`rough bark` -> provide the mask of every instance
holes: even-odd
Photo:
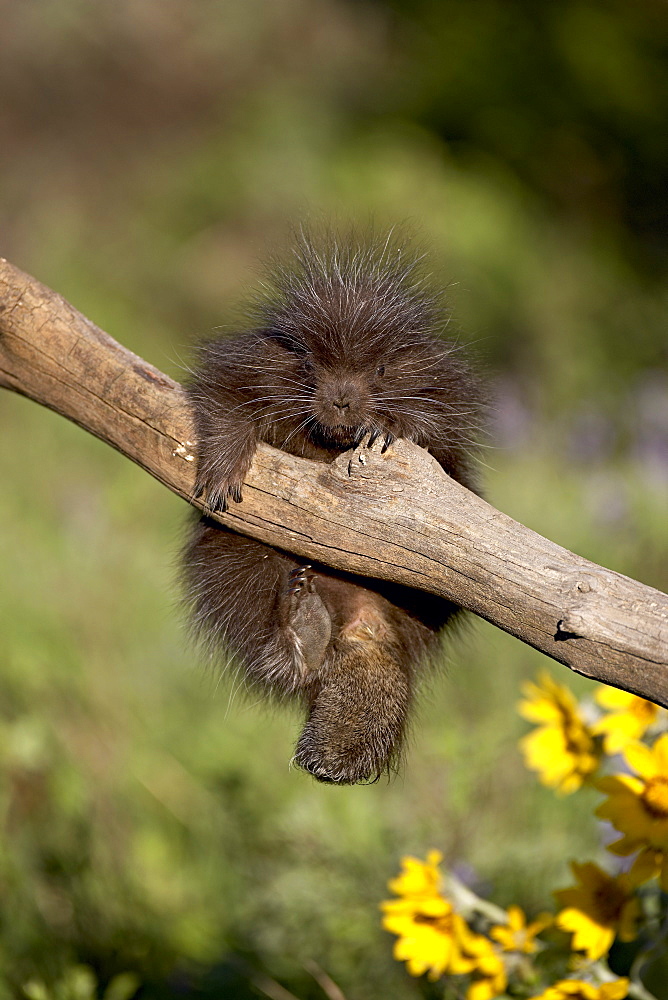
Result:
[[[576,671],[668,706],[668,595],[581,558],[512,520],[449,478],[429,454],[402,440],[383,455],[376,446],[341,455],[330,467],[310,462],[261,445],[246,480],[243,502],[216,518],[235,530],[307,558],[364,575],[392,580],[447,597]],[[194,434],[183,391],[178,384],[113,340],[61,297],[5,261],[0,261],[0,385],[29,397],[67,417],[125,454],[186,500],[207,509],[192,497],[194,481]]]

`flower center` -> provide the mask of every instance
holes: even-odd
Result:
[[[643,803],[648,812],[657,819],[668,819],[668,777],[664,776],[650,778],[642,795]]]
[[[454,932],[454,915],[452,912],[439,916],[434,916],[417,912],[413,917],[415,924],[424,924],[432,926],[438,932],[446,936],[453,936]]]
[[[648,726],[656,719],[659,710],[657,706],[651,702],[638,698],[636,698],[630,708],[630,713],[645,725]]]
[[[628,897],[626,892],[611,880],[593,892],[593,897],[595,904],[596,921],[607,926],[617,923],[620,919],[623,907],[627,901]]]
[[[568,750],[575,755],[579,754],[591,752],[592,742],[585,730],[581,727],[572,725],[567,728],[566,733],[565,732]]]
[[[577,760],[574,766],[578,773],[585,775],[595,770],[598,764],[594,743],[585,726],[577,720],[571,718],[564,726],[565,750]]]

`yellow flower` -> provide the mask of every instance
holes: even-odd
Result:
[[[473,977],[466,994],[466,1000],[492,1000],[504,993],[507,985],[507,977],[506,970],[503,960],[492,943],[486,937],[476,934],[469,934],[468,938],[462,943],[463,955],[474,962]]]
[[[407,971],[416,977],[428,973],[429,979],[434,980],[446,973],[454,975],[474,974],[467,992],[467,1000],[492,1000],[504,991],[507,983],[504,963],[487,937],[472,932],[466,922],[440,892],[441,875],[438,867],[442,857],[438,851],[431,851],[424,862],[412,857],[402,858],[402,873],[388,883],[389,889],[400,897],[380,904],[384,914],[382,927],[398,936],[393,952],[395,959],[406,962]]]
[[[402,859],[402,872],[398,877],[388,882],[388,887],[394,895],[416,897],[438,895],[441,879],[439,865],[442,860],[442,855],[438,850],[433,850],[428,853],[426,863],[408,855]]]
[[[455,913],[450,903],[442,898],[417,900],[406,899],[386,902],[381,905],[385,914],[382,924],[385,929],[399,936],[393,951],[394,959],[406,962],[408,972],[415,977],[427,973],[430,979],[435,980],[447,971],[456,974],[471,972],[476,964],[463,956],[461,946],[469,934],[467,926],[461,917]]]
[[[651,702],[627,692],[601,685],[595,696],[598,704],[610,711],[592,727],[592,731],[597,735],[603,735],[605,752],[610,755],[618,753],[630,742],[640,739],[650,726],[657,720],[660,710],[658,706]]]
[[[637,776],[622,774],[605,777],[597,781],[597,787],[610,797],[596,809],[596,815],[609,821],[624,836],[608,848],[618,855],[628,855],[637,850],[668,851],[668,733],[659,737],[651,749],[640,743],[629,744],[622,753],[629,767]]]
[[[593,961],[607,954],[616,935],[624,942],[635,939],[635,925],[640,913],[638,901],[633,895],[628,878],[623,875],[617,878],[610,876],[593,863],[578,864],[572,861],[571,868],[580,885],[554,893],[558,902],[565,907],[556,917],[556,924],[560,929],[573,933],[572,948],[578,951],[584,951],[588,959]]]
[[[531,954],[535,953],[538,947],[535,937],[550,924],[552,919],[549,914],[543,914],[528,926],[525,915],[519,906],[510,906],[507,911],[508,917],[507,925],[495,925],[490,932],[490,937],[501,945],[503,951]]]
[[[605,983],[598,986],[576,979],[563,980],[550,987],[541,995],[532,1000],[624,1000],[628,994],[629,982],[628,978],[621,978],[611,982]]]
[[[617,933],[621,940],[629,941],[635,937],[635,923],[639,915],[639,905],[632,893],[632,884],[628,876],[612,877],[592,863],[580,865],[571,863],[572,871],[581,885],[554,893],[557,900],[566,907],[557,915],[556,922],[557,926],[574,934],[572,946],[575,950],[583,950],[591,961],[607,953]]]
[[[430,979],[436,979],[447,971],[453,974],[464,974],[472,971],[476,964],[474,958],[464,956],[464,950],[473,936],[465,922],[454,910],[451,903],[438,892],[441,879],[438,865],[442,857],[438,851],[431,851],[425,863],[411,857],[402,859],[402,873],[388,883],[389,889],[404,898],[387,901],[381,904],[384,915],[382,924],[385,929],[399,936],[393,951],[395,959],[407,962],[407,972],[416,977],[428,972]]]
[[[525,757],[526,767],[538,771],[541,782],[549,787],[555,787],[559,793],[566,794],[577,790],[599,766],[600,751],[594,739],[594,734],[581,717],[576,700],[568,688],[556,683],[546,671],[540,673],[538,685],[528,682],[522,687],[526,697],[519,705],[519,712],[530,721],[539,723],[539,727],[521,740],[520,745]]]

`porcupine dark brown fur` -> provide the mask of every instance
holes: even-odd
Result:
[[[325,237],[319,241],[302,234],[288,262],[274,267],[252,329],[237,337],[215,339],[201,344],[188,391],[195,417],[198,445],[197,489],[217,509],[241,498],[242,483],[259,440],[308,459],[327,462],[365,439],[383,437],[385,448],[401,436],[426,448],[452,477],[477,492],[473,454],[480,407],[479,383],[459,346],[442,338],[444,314],[420,278],[420,258],[393,236],[381,241]],[[460,610],[451,603],[399,585],[346,575],[320,565],[306,566],[301,559],[232,532],[203,516],[195,525],[183,556],[184,575],[195,628],[210,646],[222,648],[241,662],[247,681],[272,693],[295,697],[303,703],[309,715],[296,747],[295,761],[321,781],[350,784],[375,778],[397,760],[417,675],[437,645],[437,634]]]

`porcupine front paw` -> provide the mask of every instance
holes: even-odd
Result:
[[[238,472],[226,477],[222,477],[214,471],[198,479],[195,488],[195,498],[204,497],[211,510],[224,512],[228,509],[230,500],[240,504],[242,500],[242,490],[246,469],[242,472]]]
[[[289,574],[284,606],[285,623],[291,632],[298,647],[297,651],[306,673],[316,670],[322,665],[331,638],[332,625],[330,616],[315,587],[316,576],[310,565],[306,564],[295,569]]]

